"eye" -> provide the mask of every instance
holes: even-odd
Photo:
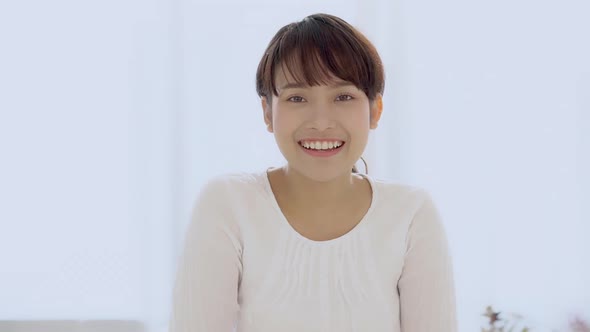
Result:
[[[348,101],[354,99],[352,96],[345,94],[340,94],[342,95],[338,95],[336,99],[338,101]]]
[[[295,102],[296,103],[300,103],[304,101],[303,97],[299,96],[293,96],[289,98],[288,97],[287,101]]]

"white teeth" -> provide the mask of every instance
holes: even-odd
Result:
[[[326,141],[319,142],[321,141],[309,142],[306,141],[301,143],[302,146],[308,149],[321,150],[325,150],[332,149],[340,147],[343,143],[344,142],[338,141],[334,141],[330,142]]]

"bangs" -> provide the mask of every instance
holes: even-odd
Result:
[[[374,47],[366,38],[347,23],[336,17],[323,14],[308,16],[301,22],[289,24],[281,29],[270,43],[259,65],[257,73],[257,91],[260,96],[270,97],[278,94],[276,83],[276,76],[279,66],[285,74],[290,75],[296,83],[313,86],[328,84],[336,78],[350,82],[365,93],[371,101],[376,95],[383,92],[383,70],[381,61]]]

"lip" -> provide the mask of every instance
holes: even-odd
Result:
[[[307,139],[305,140],[301,140],[298,142],[298,146],[307,154],[316,157],[330,157],[335,155],[339,153],[346,144],[346,142],[338,139],[316,139],[310,140],[312,139]],[[328,141],[332,142],[334,141],[338,141],[342,142],[342,145],[337,148],[335,148],[327,150],[318,150],[308,149],[302,146],[301,143],[306,141],[321,141],[319,142]]]

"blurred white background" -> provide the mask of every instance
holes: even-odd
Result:
[[[590,318],[590,25],[590,2],[583,0],[542,1],[326,0],[279,1],[259,0],[38,1],[0,1],[0,320],[62,319],[66,320],[119,319],[143,321],[150,331],[166,331],[177,258],[195,195],[205,180],[219,173],[260,170],[284,162],[271,135],[266,132],[254,84],[255,69],[267,44],[278,28],[318,11],[338,15],[355,25],[375,43],[387,68],[385,111],[379,128],[373,133],[366,155],[373,176],[425,187],[432,193],[445,220],[455,264],[460,331],[479,331],[486,321],[481,315],[489,303],[499,310],[521,313],[534,331],[564,330],[572,314]]]

